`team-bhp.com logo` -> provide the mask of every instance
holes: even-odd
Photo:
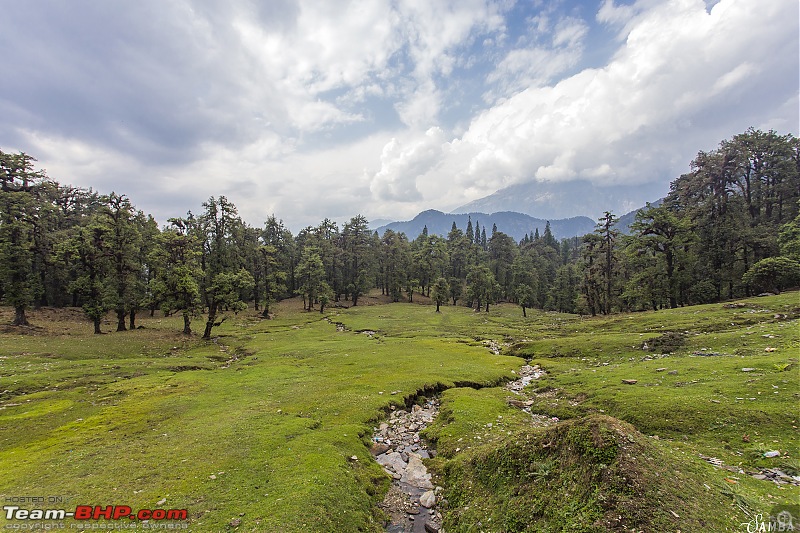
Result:
[[[131,507],[122,505],[118,506],[100,506],[78,505],[73,512],[65,509],[24,509],[17,505],[5,505],[4,508],[6,520],[62,520],[69,518],[76,520],[121,520],[125,519],[142,521],[149,520],[157,521],[168,520],[178,521],[187,519],[189,512],[185,509],[142,509],[134,512]]]

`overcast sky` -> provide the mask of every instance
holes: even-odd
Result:
[[[406,219],[429,207],[446,211],[512,184],[533,180],[566,181],[586,178],[598,184],[652,184],[655,196],[666,191],[670,180],[687,171],[692,157],[751,126],[798,135],[799,20],[797,0],[640,0],[633,3],[608,0],[368,0],[351,2],[327,0],[135,0],[0,0],[0,51],[3,67],[0,95],[0,150],[28,152],[59,182],[127,194],[138,207],[161,220],[198,210],[208,196],[227,195],[250,224],[259,225],[273,212],[295,230],[328,217],[341,221],[361,212],[370,219]]]

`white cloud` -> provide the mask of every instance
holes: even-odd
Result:
[[[746,106],[761,110],[772,109],[773,102],[751,101],[766,83],[790,92],[783,74],[787,69],[797,71],[796,26],[792,21],[792,0],[782,0],[770,3],[721,1],[708,13],[702,0],[672,0],[609,13],[609,9],[618,9],[608,2],[600,9],[604,19],[628,22],[628,37],[606,68],[587,69],[552,86],[530,86],[476,117],[455,147],[453,157],[465,161],[458,179],[462,184],[483,182],[483,195],[510,183],[530,180],[565,181],[583,177],[602,183],[640,183],[664,178],[665,170],[674,179],[696,151],[747,128],[750,115]]]
[[[517,46],[511,49],[488,76],[487,81],[494,86],[484,94],[484,100],[492,104],[499,98],[509,96],[527,88],[543,86],[552,82],[579,63],[583,53],[585,38],[588,32],[588,27],[584,21],[568,16],[558,18],[550,13],[544,13],[528,21],[528,32],[518,39]]]
[[[437,162],[441,159],[443,145],[445,141],[443,131],[438,128],[431,128],[421,136],[405,146],[395,138],[384,146],[381,156],[381,169],[370,177],[371,181],[370,188],[374,197],[380,200],[389,200],[405,202],[422,200],[422,196],[418,184],[418,179],[429,173]]]
[[[640,0],[629,6],[606,0],[598,9],[595,28],[563,11],[562,3],[518,3],[483,0],[355,0],[348,2],[293,0],[218,2],[187,0],[171,3],[153,19],[156,2],[111,7],[91,2],[45,10],[34,3],[16,3],[0,21],[0,51],[14,75],[0,87],[0,142],[4,151],[18,147],[38,157],[55,179],[104,190],[118,189],[162,216],[181,214],[211,195],[227,194],[253,224],[272,211],[295,226],[360,212],[371,218],[410,217],[423,208],[452,208],[508,185],[534,179],[557,181],[588,179],[596,183],[632,183],[671,179],[686,169],[693,154],[753,125],[797,132],[798,8],[795,0],[720,0],[709,10],[703,0]],[[589,46],[609,30],[618,35],[617,51],[605,66],[577,71]],[[525,10],[525,32],[506,18]]]

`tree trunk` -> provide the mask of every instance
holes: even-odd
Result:
[[[14,320],[12,324],[15,326],[28,326],[30,325],[27,319],[25,312],[25,306],[20,306],[15,308],[15,316]]]
[[[135,320],[136,312],[135,310],[131,310],[129,316],[129,329],[134,331],[135,327]]]
[[[264,308],[262,313],[262,317],[265,318],[269,319],[269,302],[265,303]]]
[[[524,317],[526,318],[527,317],[526,312],[526,307],[524,306],[522,306],[523,316]]]
[[[202,339],[210,339],[212,329],[216,318],[217,308],[217,304],[213,302],[209,307],[208,317]]]
[[[94,334],[100,334],[102,333],[100,327],[101,321],[101,317],[97,317],[93,319],[94,330]]]
[[[440,303],[438,300],[436,303],[436,312],[439,313],[440,311]]]
[[[117,308],[116,312],[118,320],[117,330],[115,330],[119,332],[122,331],[126,331],[126,327],[125,322],[126,314],[124,310],[118,309]]]
[[[191,318],[190,313],[186,309],[183,313],[184,326],[183,333],[183,334],[187,335],[191,335],[192,331],[190,326],[191,322]]]
[[[489,301],[487,301],[485,306],[485,310],[488,314],[489,310]]]

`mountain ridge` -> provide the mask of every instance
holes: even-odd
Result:
[[[453,221],[460,230],[465,231],[467,223],[471,220],[474,227],[479,224],[481,228],[488,227],[490,232],[492,226],[496,224],[498,231],[505,233],[518,241],[537,230],[541,236],[548,222],[551,227],[551,231],[556,239],[578,237],[593,232],[597,221],[587,216],[577,216],[559,219],[538,218],[525,213],[510,211],[501,211],[493,213],[472,212],[468,213],[446,213],[433,209],[420,212],[411,220],[386,223],[380,219],[381,226],[370,228],[382,235],[388,229],[406,234],[409,239],[414,239],[427,227],[429,233],[445,237],[451,231]],[[637,211],[647,208],[645,204],[618,217],[617,228],[624,234],[630,234],[630,225],[634,222]],[[652,202],[647,202],[655,208],[662,203],[663,198]]]
[[[474,228],[477,224],[482,228],[488,228],[486,234],[490,234],[492,226],[496,224],[498,230],[507,234],[519,242],[527,234],[534,233],[538,228],[539,234],[543,233],[547,223],[550,222],[551,231],[556,239],[581,236],[594,230],[595,221],[589,217],[579,216],[561,219],[548,220],[534,217],[528,214],[510,211],[503,211],[492,213],[473,212],[469,213],[446,213],[434,209],[430,209],[420,213],[411,220],[405,221],[397,221],[374,228],[381,235],[388,229],[406,234],[409,239],[415,239],[426,226],[429,233],[446,237],[455,221],[457,227],[463,231],[471,219]]]
[[[666,191],[661,190],[659,184],[653,183],[638,185],[616,185],[598,186],[586,180],[577,180],[568,182],[529,182],[517,184],[501,189],[490,195],[468,203],[452,210],[452,214],[464,214],[474,212],[494,213],[505,211],[516,212],[547,220],[562,219],[577,216],[600,217],[605,210],[617,213],[626,213],[634,212],[646,204],[650,199],[663,197]]]

